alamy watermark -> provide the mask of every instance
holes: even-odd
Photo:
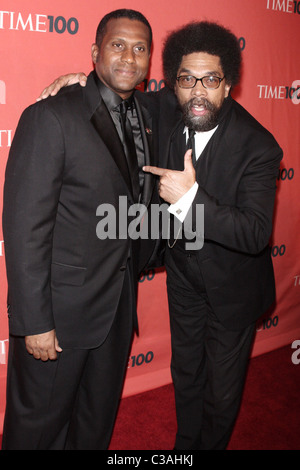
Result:
[[[300,340],[294,340],[291,346],[292,349],[295,349],[295,353],[294,351],[291,358],[293,364],[298,365],[300,364]]]
[[[139,203],[128,206],[128,200],[126,196],[120,196],[118,208],[111,204],[102,204],[98,206],[96,213],[101,218],[96,227],[96,233],[98,238],[102,240],[107,239],[125,239],[129,238],[136,241],[138,238],[156,240],[160,239],[172,241],[173,243],[184,237],[185,241],[185,248],[188,250],[199,250],[203,247],[204,241],[204,204],[197,204],[193,210],[189,210],[183,222],[180,222],[176,217],[172,217],[168,209],[169,204],[151,204],[148,209],[145,205]]]

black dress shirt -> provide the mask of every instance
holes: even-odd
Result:
[[[135,105],[134,96],[134,92],[128,101],[131,103],[127,113],[132,129],[134,141],[136,149],[139,171],[139,175],[140,191],[142,191],[144,180],[144,173],[142,168],[145,164],[143,139],[142,141],[140,124],[142,121],[142,117],[138,115],[137,109]],[[124,144],[123,139],[123,135],[121,127],[119,106],[123,99],[116,93],[103,84],[95,72],[96,81],[102,98],[111,116],[116,128],[122,144]]]

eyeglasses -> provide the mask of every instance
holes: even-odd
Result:
[[[176,78],[178,82],[179,87],[184,88],[194,88],[197,82],[201,81],[203,87],[209,89],[215,89],[219,88],[220,84],[225,77],[221,78],[216,76],[211,75],[202,77],[203,78],[197,78],[191,75],[182,75]]]

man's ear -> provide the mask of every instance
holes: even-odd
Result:
[[[96,64],[98,60],[99,50],[99,49],[98,45],[94,43],[92,46],[91,51],[92,59],[94,64]]]
[[[231,85],[226,83],[225,86],[225,97],[226,99],[229,95],[231,89]]]

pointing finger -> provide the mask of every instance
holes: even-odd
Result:
[[[164,176],[168,170],[166,169],[156,167],[152,166],[144,166],[143,169],[144,172],[148,172],[158,176]]]

